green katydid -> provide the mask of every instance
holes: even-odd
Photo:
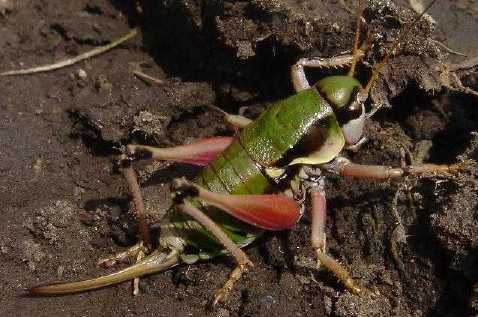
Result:
[[[374,67],[371,77],[364,88],[354,76],[356,63],[366,54],[359,44],[361,14],[359,12],[353,54],[326,58],[303,58],[291,68],[292,83],[297,94],[275,103],[252,122],[244,117],[228,115],[227,119],[241,129],[237,137],[214,137],[187,145],[170,148],[156,148],[139,145],[127,145],[127,152],[119,161],[133,197],[136,210],[142,210],[142,199],[132,163],[141,158],[176,161],[205,166],[194,182],[179,180],[175,185],[174,204],[160,223],[161,233],[158,249],[151,252],[147,228],[142,225],[143,246],[133,248],[120,256],[137,255],[142,252],[149,253],[134,265],[113,274],[85,281],[36,287],[30,289],[31,294],[44,295],[64,294],[98,288],[165,270],[182,262],[191,263],[230,253],[238,263],[223,288],[216,292],[214,302],[223,301],[243,274],[251,267],[252,263],[242,248],[254,241],[263,230],[284,230],[293,228],[300,218],[304,199],[311,200],[311,242],[319,263],[335,274],[347,289],[359,294],[364,290],[355,283],[344,268],[325,252],[325,222],[326,204],[324,188],[325,173],[330,172],[344,176],[382,181],[405,176],[429,173],[453,173],[461,170],[463,165],[437,165],[429,164],[396,168],[385,166],[356,164],[341,156],[341,152],[349,148],[357,147],[364,142],[363,128],[370,113],[366,113],[364,104],[373,85],[392,52],[387,51],[383,60]],[[351,65],[348,75],[326,77],[312,86],[307,82],[304,67],[335,67]],[[286,181],[291,189],[284,193],[274,193],[274,189]],[[394,45],[400,45],[403,33]],[[104,263],[113,264],[118,257]],[[433,4],[434,0],[422,14]]]

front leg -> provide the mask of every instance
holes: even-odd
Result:
[[[291,68],[291,78],[293,86],[296,92],[302,91],[311,87],[306,77],[305,72],[305,67],[316,68],[336,68],[351,64],[353,59],[353,55],[349,54],[344,55],[336,56],[328,58],[303,58],[296,62]],[[364,56],[364,51],[359,49],[357,52],[357,58],[360,58]]]
[[[342,176],[379,181],[386,181],[391,179],[402,178],[406,176],[421,176],[429,174],[434,175],[443,175],[454,174],[468,169],[470,163],[467,161],[455,164],[447,165],[428,164],[416,165],[410,165],[399,168],[395,168],[390,166],[376,165],[366,165],[354,163],[347,159],[342,157],[338,157],[332,162],[326,165],[326,168],[330,171]]]

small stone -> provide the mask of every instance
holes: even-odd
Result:
[[[217,315],[215,316],[222,317],[229,317],[230,315],[229,311],[223,308],[221,308],[217,310]]]
[[[37,172],[38,172],[45,168],[47,166],[47,162],[40,158],[38,159],[37,159],[33,162],[32,167],[36,173]]]
[[[260,303],[265,306],[265,307],[267,310],[271,309],[272,306],[277,303],[276,299],[274,299],[274,297],[270,295],[265,295],[267,296],[263,296],[260,300]]]
[[[35,236],[43,238],[52,244],[53,244],[61,240],[62,232],[72,224],[76,213],[76,207],[72,202],[65,200],[59,200],[49,204],[49,205],[40,208],[34,212],[34,216],[27,219],[26,218],[25,225]]]
[[[76,200],[81,200],[82,195],[85,191],[84,189],[78,186],[76,186],[73,190],[73,196],[74,196]]]
[[[64,268],[61,264],[59,267],[58,265],[57,272],[57,278],[60,279],[63,277],[64,269]]]
[[[104,75],[99,75],[95,83],[95,86],[99,93],[100,92],[105,92],[109,94],[113,93],[112,92],[113,86]]]
[[[77,73],[77,77],[80,79],[85,79],[87,78],[87,74],[85,70],[81,69],[79,69]]]
[[[41,249],[41,245],[37,243],[30,239],[23,241],[23,242],[21,246],[22,258],[23,261],[27,263],[28,266],[31,271],[35,271],[37,263],[42,260],[45,256],[46,255]]]
[[[15,8],[15,0],[0,0],[0,15],[4,16],[9,13],[13,11]]]
[[[255,56],[255,53],[251,43],[247,41],[238,41],[237,46],[237,57],[241,59],[247,59],[251,57]]]

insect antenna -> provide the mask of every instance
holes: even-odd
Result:
[[[384,66],[388,63],[391,55],[395,54],[395,52],[400,46],[404,38],[408,35],[415,25],[428,10],[432,7],[436,0],[432,0],[427,6],[413,21],[407,29],[403,32],[400,31],[399,37],[393,42],[391,49],[386,49],[384,56],[380,62],[373,67],[372,74],[368,82],[363,91],[368,94],[368,93],[377,79]]]
[[[347,76],[354,77],[355,69],[357,63],[360,57],[358,54],[359,46],[360,31],[361,25],[363,8],[360,0],[358,0],[357,8],[357,12],[356,29],[354,40],[351,65],[348,73]]]

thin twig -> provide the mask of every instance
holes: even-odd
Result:
[[[392,232],[389,243],[390,243],[390,250],[394,261],[400,271],[404,272],[405,268],[404,264],[401,259],[398,248],[398,243],[402,243],[406,244],[406,231],[404,227],[400,216],[397,209],[398,201],[399,196],[401,191],[400,187],[396,192],[394,196],[391,209],[393,217],[395,218],[395,227]]]
[[[443,43],[439,41],[432,39],[431,40],[432,42],[440,46],[448,52],[448,53],[457,55],[466,57],[467,55],[463,53],[456,51],[450,48]]]
[[[454,70],[469,68],[473,67],[478,62],[478,58],[473,58],[460,64],[451,66],[446,64],[441,64],[441,69],[440,78],[441,84],[450,90],[460,92],[478,97],[478,92],[464,85],[463,84],[458,76],[454,71],[450,71],[451,68],[456,69]]]
[[[55,63],[26,69],[8,71],[0,73],[0,77],[1,76],[24,75],[51,71],[72,65],[79,62],[101,54],[114,48],[115,47],[137,35],[138,29],[136,28],[119,38],[104,46],[98,47],[90,51],[81,54],[75,57],[62,60]]]
[[[478,65],[478,56],[476,56],[471,58],[470,58],[457,64],[453,64],[449,65],[449,70],[451,71],[455,71],[459,70],[468,69],[474,67]]]
[[[146,81],[147,82],[151,82],[158,85],[162,85],[166,82],[165,81],[154,77],[147,74],[139,70],[134,70],[133,73],[135,75],[141,79]]]

